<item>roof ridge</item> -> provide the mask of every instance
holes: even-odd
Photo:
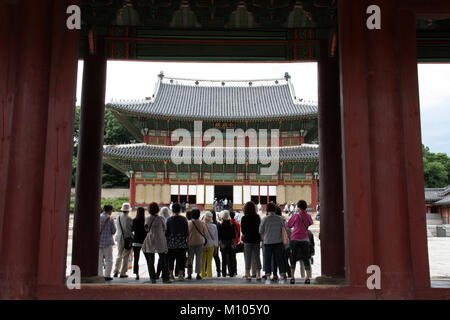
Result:
[[[240,80],[236,79],[209,79],[193,78],[173,77],[165,75],[161,70],[161,72],[158,76],[161,80],[166,79],[170,80],[187,81],[217,82],[244,82],[242,83],[249,82],[254,82],[279,81],[285,81],[287,82],[291,77],[286,71],[285,75],[279,78],[272,78],[250,79],[244,79]]]
[[[269,119],[286,119],[317,116],[318,102],[311,99],[298,98],[294,91],[290,76],[286,73],[284,79],[237,80],[202,80],[175,78],[168,78],[161,74],[158,79],[155,90],[152,96],[147,98],[120,100],[114,99],[105,106],[119,112],[123,112],[135,116],[151,116],[163,118],[174,118],[188,120],[225,121],[243,119],[250,121],[257,121]]]

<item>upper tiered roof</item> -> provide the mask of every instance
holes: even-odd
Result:
[[[161,72],[156,87],[155,94],[149,99],[138,101],[113,101],[106,106],[122,115],[150,118],[185,120],[220,121],[237,121],[241,120],[250,121],[292,119],[317,117],[318,108],[316,103],[306,102],[296,97],[288,73],[284,78],[278,79],[252,80],[241,81],[229,80],[224,81],[212,80],[179,79],[166,77]]]

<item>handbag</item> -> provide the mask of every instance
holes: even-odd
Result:
[[[235,252],[237,253],[244,252],[244,244],[243,242],[239,242],[236,246],[235,248]]]
[[[119,223],[119,227],[120,225],[122,237],[124,241],[124,248],[127,250],[131,250],[132,248],[133,238],[131,237],[124,237],[123,229],[121,224],[120,217],[118,217]]]
[[[234,246],[234,239],[230,239],[232,240],[220,240],[219,242],[219,246],[222,251],[227,249],[228,248],[235,249]]]
[[[204,235],[200,232],[198,228],[194,222],[194,221],[193,219],[192,223],[200,235],[202,235],[204,239],[204,243],[203,246],[206,246],[208,241],[208,240],[205,235]]]

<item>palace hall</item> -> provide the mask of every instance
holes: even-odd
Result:
[[[296,203],[300,199],[305,199],[312,210],[316,208],[318,201],[318,165],[319,157],[318,134],[318,112],[316,103],[308,102],[296,96],[289,73],[278,79],[238,81],[220,81],[170,78],[161,73],[158,77],[154,94],[143,101],[115,101],[106,105],[139,143],[109,146],[104,146],[104,161],[130,177],[130,201],[133,207],[147,206],[153,201],[165,206],[172,202],[188,203],[201,209],[212,210],[215,199],[226,199],[232,203],[235,210],[240,210],[248,200],[265,206],[269,201],[281,204]],[[192,140],[188,145],[194,149],[188,162],[180,163],[172,161],[174,148],[179,142],[172,139],[174,130],[181,130],[189,134]],[[223,136],[222,148],[215,151],[220,158],[213,162],[194,158],[198,151],[204,157],[211,143],[205,138],[212,129]],[[267,167],[261,160],[261,153],[271,155],[276,162],[276,170],[267,175],[260,168]],[[227,131],[237,132],[242,131],[242,142],[239,146],[238,135],[234,136],[230,147],[226,142]],[[201,124],[201,133],[196,142],[195,124]],[[234,156],[231,162],[225,159],[231,152]],[[241,150],[243,157],[238,159]],[[267,137],[262,139],[261,132]]]

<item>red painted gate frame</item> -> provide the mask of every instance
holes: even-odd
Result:
[[[400,257],[402,262],[410,260],[410,268],[399,278],[406,283],[412,279],[411,287],[390,285],[378,292],[369,291],[365,286],[365,266],[372,263],[382,242],[372,243],[381,236],[373,235],[373,231],[380,231],[377,218],[371,198],[377,196],[372,174],[374,155],[370,155],[370,144],[378,146],[370,126],[370,119],[380,119],[370,114],[368,98],[373,87],[372,83],[364,81],[368,67],[378,69],[377,59],[368,61],[366,49],[371,47],[375,39],[358,27],[363,21],[363,5],[378,4],[382,7],[391,5],[385,0],[362,1],[339,0],[340,26],[341,68],[341,92],[343,121],[344,181],[347,282],[347,286],[294,287],[224,286],[219,288],[204,286],[167,286],[163,287],[86,285],[80,290],[69,291],[64,284],[69,203],[72,150],[71,146],[77,62],[78,34],[65,28],[65,7],[78,1],[55,1],[52,17],[48,114],[45,154],[40,234],[35,299],[201,299],[208,297],[216,299],[337,299],[368,299],[400,297],[421,299],[432,298],[450,298],[450,289],[430,289],[427,256],[424,209],[420,130],[417,94],[407,94],[418,92],[417,69],[411,68],[411,64],[417,64],[414,21],[415,15],[450,16],[450,3],[446,1],[433,1],[405,0],[397,1],[400,23],[393,35],[403,49],[397,71],[401,94],[397,96],[402,106],[415,106],[400,109],[403,120],[396,119],[403,127],[403,159],[403,177],[406,184],[403,194],[408,227],[400,231],[402,237],[409,237],[410,247],[405,257]],[[12,109],[4,109],[2,141],[2,160],[0,173],[7,173],[8,143],[3,140],[12,120],[8,118]],[[0,78],[0,88],[10,92],[8,79]],[[2,229],[6,210],[3,204],[0,214],[0,225]],[[16,68],[14,58],[6,58],[11,68]],[[396,241],[396,235],[384,234],[391,241]],[[12,102],[2,100],[2,106],[13,106]],[[9,188],[2,179],[0,191]],[[4,204],[6,192],[0,192]],[[1,33],[1,41],[7,35]],[[387,43],[388,48],[397,47]],[[13,291],[9,297],[16,296]]]

